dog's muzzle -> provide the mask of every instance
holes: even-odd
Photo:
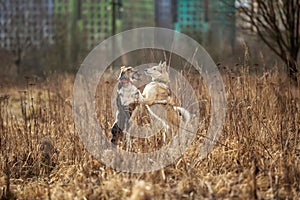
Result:
[[[138,80],[136,81],[140,80],[140,78],[141,74],[137,71],[133,71],[132,79],[134,80]]]
[[[144,69],[144,72],[147,76],[148,72],[148,69]]]

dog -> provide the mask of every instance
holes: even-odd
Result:
[[[161,62],[156,66],[154,66],[145,70],[145,74],[151,77],[152,81],[146,85],[143,91],[142,95],[142,99],[140,99],[139,103],[145,104],[149,106],[159,103],[163,106],[166,111],[166,120],[161,121],[163,124],[167,124],[167,130],[171,125],[173,128],[174,133],[178,131],[181,116],[185,124],[189,122],[191,118],[190,112],[182,107],[180,107],[178,102],[175,96],[171,91],[169,84],[170,80],[166,62],[162,63]]]
[[[118,77],[118,85],[116,101],[117,106],[117,110],[116,114],[115,121],[111,129],[112,137],[111,141],[113,144],[117,144],[117,142],[122,135],[123,135],[123,131],[128,127],[128,123],[133,111],[136,108],[138,100],[139,99],[143,98],[142,97],[140,90],[133,84],[134,81],[139,80],[139,76],[138,71],[134,70],[131,66],[127,67],[125,66],[121,66],[121,71]]]
[[[169,78],[169,74],[167,68],[166,62],[162,63],[161,62],[156,66],[154,66],[145,70],[144,73],[152,78],[152,82],[148,83],[145,87],[142,94],[143,98],[141,102],[142,103],[146,104],[151,106],[154,102],[154,101],[161,100],[166,100],[167,104],[174,105],[175,105],[174,97],[171,97],[171,91],[168,86],[170,81]]]
[[[120,138],[122,138],[124,131],[127,131],[130,125],[130,120],[133,112],[139,104],[139,101],[142,101],[143,97],[140,90],[132,83],[140,79],[140,75],[137,70],[130,66],[128,67],[122,65],[121,71],[118,77],[118,84],[116,102],[117,106],[117,110],[115,120],[111,128],[111,132],[112,136],[111,142],[116,145]],[[144,125],[150,123],[150,115],[153,115],[157,120],[162,120],[152,112],[149,107],[142,106],[139,110],[138,120],[135,121],[139,121],[139,125]],[[154,101],[154,103],[168,103],[164,101]],[[129,143],[129,139],[127,138],[127,139]]]

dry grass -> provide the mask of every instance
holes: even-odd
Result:
[[[300,199],[300,95],[299,88],[290,86],[287,79],[277,71],[259,74],[250,72],[246,69],[241,67],[236,71],[220,67],[222,71],[227,93],[227,107],[226,120],[222,134],[212,152],[205,159],[195,162],[198,147],[209,124],[210,114],[209,95],[201,78],[193,76],[187,76],[196,90],[197,95],[201,101],[199,105],[201,112],[201,125],[196,138],[186,153],[171,165],[161,170],[149,173],[137,174],[121,173],[107,167],[96,160],[87,152],[78,137],[74,126],[70,104],[72,84],[72,77],[68,76],[58,77],[45,82],[31,84],[32,79],[28,78],[27,87],[22,90],[14,88],[6,88],[1,95],[0,106],[0,198],[37,199],[133,199],[281,199]],[[104,78],[101,91],[97,92],[99,119],[100,123],[109,138],[108,129],[113,121],[109,91],[114,80],[110,78]],[[153,148],[149,144],[148,149]]]

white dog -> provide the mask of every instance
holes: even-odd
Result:
[[[154,66],[145,70],[145,74],[149,76],[151,76],[152,80],[153,81],[148,84],[147,84],[142,93],[143,98],[141,102],[145,104],[150,105],[159,101],[163,102],[166,101],[166,105],[168,105],[173,111],[179,112],[177,113],[183,117],[183,121],[187,123],[190,119],[191,117],[189,112],[185,109],[179,106],[177,102],[176,103],[176,98],[171,91],[168,85],[170,81],[169,77],[169,73],[167,67],[166,62],[162,63],[161,62],[156,66]],[[170,114],[169,118],[173,116],[171,112]]]

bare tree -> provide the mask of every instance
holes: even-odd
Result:
[[[236,0],[241,5],[239,9],[241,14],[242,19],[245,23],[249,23],[253,29],[267,46],[287,64],[289,76],[294,80],[297,80],[297,76],[299,72],[297,61],[299,52],[300,44],[299,33],[300,35],[300,0],[250,0],[245,4],[245,0]]]

